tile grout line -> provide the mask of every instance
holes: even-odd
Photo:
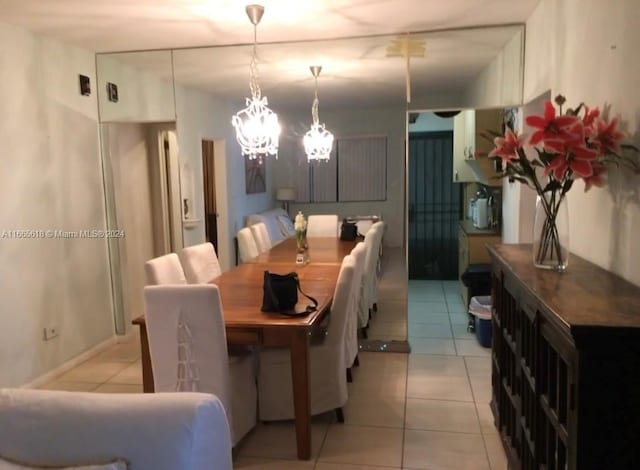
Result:
[[[449,321],[450,330],[452,335],[452,341],[455,353],[457,353],[454,355],[458,356],[458,350],[457,345],[455,339],[452,323],[451,318],[451,314],[449,306],[449,302],[445,293],[445,302],[447,306],[448,317]],[[442,286],[443,292],[444,294],[444,286]]]
[[[404,461],[405,447],[407,424],[407,416],[408,394],[408,383],[409,367],[409,363],[410,353],[408,353],[406,359],[406,372],[405,379],[404,414],[403,418],[402,439],[400,459],[400,469],[404,468]]]
[[[491,469],[491,459],[489,458],[489,454],[485,437],[484,432],[482,432],[482,424],[480,420],[475,393],[473,387],[471,383],[471,378],[466,359],[464,362],[466,371],[472,394],[474,406],[475,415],[480,429],[480,433],[483,445],[485,451],[485,455],[489,469]]]

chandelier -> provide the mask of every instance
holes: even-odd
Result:
[[[303,136],[303,143],[306,154],[309,161],[315,160],[324,161],[329,160],[333,144],[334,136],[326,129],[324,124],[319,124],[318,111],[319,100],[318,99],[318,86],[317,81],[322,68],[321,66],[311,66],[310,68],[315,80],[315,93],[312,108],[312,117],[313,121],[310,130]]]
[[[252,98],[246,98],[246,107],[235,114],[231,121],[236,131],[236,138],[242,149],[242,154],[247,156],[251,159],[261,158],[266,155],[273,155],[277,157],[280,128],[277,115],[268,106],[268,99],[261,95],[261,90],[258,81],[257,56],[257,27],[264,13],[264,7],[260,5],[248,5],[245,12],[254,26],[254,38],[252,56],[250,67],[250,79],[249,84]]]

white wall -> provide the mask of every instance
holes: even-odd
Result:
[[[388,229],[385,235],[385,244],[398,247],[403,244],[404,210],[404,188],[406,111],[404,107],[383,109],[348,109],[321,113],[321,120],[337,139],[341,137],[372,135],[387,135],[387,201],[300,204],[294,203],[289,206],[291,214],[301,209],[306,214],[329,214],[336,213],[340,216],[380,214],[388,224]],[[287,136],[281,144],[281,153],[275,165],[276,173],[275,187],[293,187],[295,163],[298,155],[294,155],[296,139],[300,139],[311,123],[307,112],[300,115],[285,115],[283,120],[286,124]]]
[[[0,173],[0,197],[4,204],[0,216],[0,237],[5,230],[24,229],[60,230],[105,229],[105,219],[97,115],[95,60],[92,53],[36,36],[19,28],[0,23],[0,82],[0,100],[5,111],[0,123],[1,156],[3,169]],[[105,239],[14,239],[0,238],[0,386],[16,386],[29,381],[112,336],[113,326],[107,247]],[[91,98],[79,94],[78,73],[91,77],[93,92]],[[44,326],[59,326],[60,336],[49,341],[43,341]]]
[[[430,112],[420,113],[415,123],[409,125],[409,132],[445,131],[449,130],[453,130],[453,118],[442,118]]]
[[[484,68],[464,93],[464,99],[465,107],[478,109],[482,108],[501,107],[520,104],[522,100],[523,50],[524,34],[520,30],[503,48],[491,63]]]
[[[640,41],[640,5],[637,0],[542,0],[526,23],[524,98],[528,102],[549,89],[552,97],[561,93],[567,97],[569,106],[574,106],[583,101],[591,106],[611,105],[612,115],[620,118],[636,145],[640,144],[640,101],[637,94],[640,63],[638,48]],[[568,196],[571,231],[571,251],[640,285],[640,256],[637,245],[640,228],[640,178],[614,169],[610,175],[608,186],[583,193],[583,182],[576,183]],[[533,218],[533,213],[522,213],[518,216]]]
[[[134,57],[141,63],[153,64],[157,70],[162,70],[164,74],[170,77],[172,72],[171,51],[152,51],[146,52],[110,55],[101,54],[97,56],[97,69],[99,81],[97,88],[99,100],[101,122],[153,122],[174,121],[175,115],[173,82],[169,79],[164,79],[151,72],[140,69],[123,62],[128,57]],[[107,97],[106,88],[108,81],[118,86],[118,102],[110,102]]]
[[[195,217],[202,220],[196,227],[184,230],[184,241],[185,247],[205,241],[201,140],[204,139],[217,141],[215,156],[216,186],[216,197],[220,215],[218,219],[218,251],[222,269],[227,269],[235,264],[234,238],[237,231],[244,226],[245,218],[249,214],[266,210],[274,206],[273,193],[273,168],[271,160],[267,160],[266,176],[267,180],[267,189],[265,193],[248,195],[245,191],[245,180],[244,159],[241,155],[240,148],[235,139],[235,133],[231,124],[231,116],[237,111],[233,105],[210,94],[198,90],[176,86],[177,128],[181,167],[186,163],[190,165],[193,177],[192,182],[193,186]]]

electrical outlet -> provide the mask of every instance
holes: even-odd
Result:
[[[44,330],[44,340],[49,340],[59,335],[59,330],[57,326],[54,326],[50,327],[45,327]]]

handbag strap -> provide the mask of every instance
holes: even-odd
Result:
[[[301,294],[312,302],[312,305],[307,305],[304,312],[296,313],[295,316],[302,316],[307,315],[317,310],[318,303],[316,299],[308,295],[303,291],[302,291],[298,277],[296,275],[296,282],[298,290]]]
[[[281,310],[279,308],[279,303],[270,282],[270,278],[266,277],[269,279],[268,284],[268,291],[274,303],[274,305],[278,306],[279,312],[280,314],[291,317],[301,317],[306,316],[311,313],[317,310],[318,303],[316,299],[308,295],[301,289],[299,279],[296,273],[295,277],[295,281],[297,289],[301,294],[312,302],[312,305],[307,305],[304,311],[300,312],[293,312]]]

